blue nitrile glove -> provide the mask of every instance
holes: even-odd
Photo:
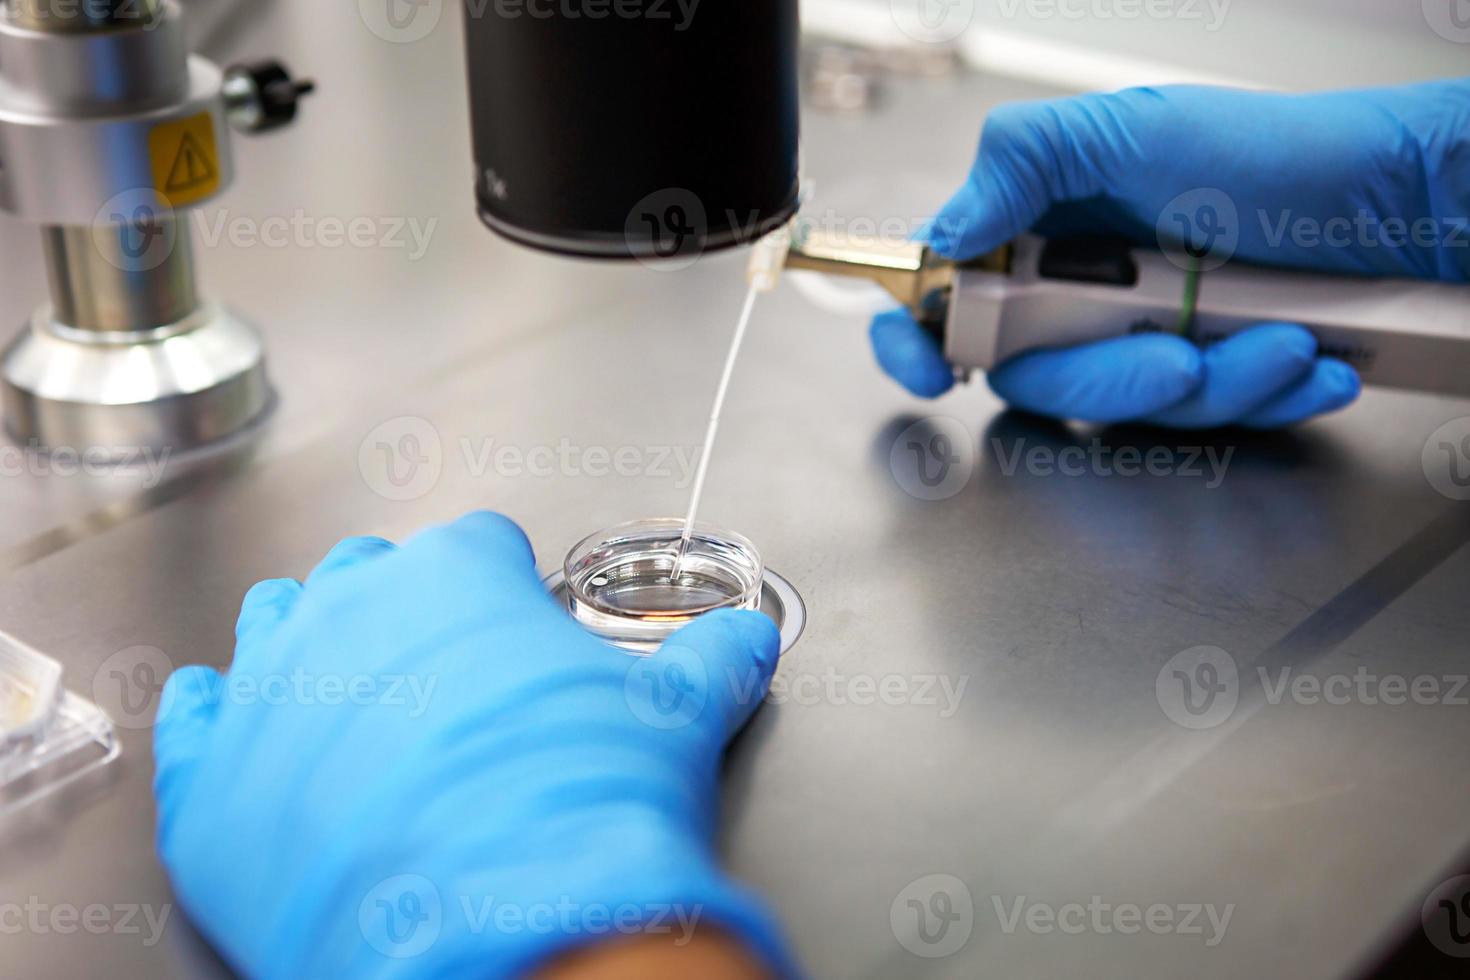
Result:
[[[972,175],[925,232],[935,250],[953,259],[982,255],[1033,227],[1040,235],[1119,234],[1139,244],[1185,246],[1267,265],[1341,273],[1467,281],[1470,273],[1470,79],[1388,89],[1311,95],[1286,95],[1194,87],[1143,89],[1003,107],[989,115]],[[1270,323],[1202,350],[1175,336],[1137,336],[1019,356],[989,372],[991,388],[1018,409],[1102,423],[1137,420],[1178,427],[1285,426],[1352,403],[1361,386],[1354,370],[1342,361],[1317,356],[1313,338],[1299,326]],[[901,311],[877,317],[871,334],[880,365],[914,394],[934,398],[949,389],[954,379],[934,340]]]
[[[761,901],[723,876],[711,851],[721,751],[759,704],[777,662],[778,635],[771,620],[754,611],[713,613],[685,627],[651,658],[631,658],[581,629],[543,589],[524,533],[503,516],[478,513],[419,535],[401,548],[375,538],[348,539],[332,550],[304,583],[279,579],[254,586],[242,604],[234,663],[225,678],[202,666],[178,670],[164,691],[155,739],[159,851],[182,907],[236,969],[253,977],[517,977],[565,949],[623,935],[666,932],[679,941],[693,925],[715,927],[740,939],[776,973],[793,972],[777,926]]]

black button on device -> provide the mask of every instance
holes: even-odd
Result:
[[[1124,239],[1111,237],[1079,237],[1050,240],[1044,245],[1038,272],[1044,278],[1130,287],[1136,285],[1139,277],[1138,268],[1131,255],[1133,245]]]

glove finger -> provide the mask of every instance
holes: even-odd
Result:
[[[943,356],[938,341],[915,321],[906,310],[901,309],[879,314],[871,323],[870,336],[876,359],[883,370],[909,392],[921,398],[936,398],[954,386],[954,371]]]
[[[293,579],[273,579],[259,582],[248,591],[243,599],[235,630],[236,644],[232,669],[254,674],[262,669],[262,661],[270,648],[270,640],[296,607],[303,593],[303,586]]]
[[[397,546],[383,538],[374,536],[348,537],[335,545],[310,573],[305,583],[308,588],[340,572],[357,566],[397,550]]]
[[[992,250],[1025,232],[1042,212],[1032,215],[1033,208],[1020,199],[1020,192],[1000,190],[1009,183],[991,174],[989,163],[982,161],[921,232],[919,237],[938,253],[948,258],[959,260],[968,259]]]
[[[761,612],[745,610],[719,610],[700,617],[668,638],[658,652],[633,668],[647,684],[640,687],[661,716],[672,720],[661,727],[682,727],[698,720],[700,730],[713,735],[721,748],[750,718],[766,694],[779,658],[780,633],[774,622]]]
[[[154,729],[155,778],[154,785],[161,813],[167,810],[169,802],[178,796],[181,785],[187,781],[195,763],[206,751],[207,737],[217,712],[224,683],[220,674],[210,667],[195,665],[181,668],[173,673],[164,686]]]
[[[1056,204],[1104,195],[1111,174],[1118,170],[1115,147],[1133,144],[1104,133],[1105,126],[1116,125],[1110,106],[1119,97],[1091,95],[1068,99],[1005,105],[992,111],[984,124],[977,160],[965,185],[942,207],[924,234],[934,249],[949,258],[970,258],[997,248],[1034,226]]]
[[[481,511],[468,514],[452,523],[425,530],[402,548],[424,583],[443,582],[442,587],[418,590],[434,602],[446,604],[431,611],[442,615],[481,612],[524,614],[542,606],[555,610],[537,572],[532,545],[522,529],[510,519],[494,512]]]
[[[490,511],[482,510],[469,513],[450,523],[428,528],[414,537],[406,547],[442,546],[450,543],[471,556],[515,567],[534,566],[534,556],[531,545],[524,531],[512,520],[504,515]]]
[[[990,371],[987,380],[995,393],[1015,408],[1056,417],[1104,424],[1124,421],[1153,413],[1190,396],[1203,382],[1202,353],[1193,345],[1178,337],[1153,334],[1114,339],[1066,349],[1036,351],[1018,356]]]
[[[1356,370],[1345,362],[1330,358],[1320,358],[1307,376],[1278,394],[1239,421],[1245,427],[1260,429],[1279,428],[1294,425],[1314,416],[1340,410],[1355,401],[1361,391],[1361,380]]]
[[[313,583],[302,595],[301,618],[308,623],[320,617],[335,623],[339,632],[331,641],[317,645],[321,656],[331,659],[334,643],[362,646],[363,638],[402,632],[404,623],[419,624],[428,636],[464,639],[496,626],[516,629],[528,635],[551,621],[568,622],[567,611],[550,596],[537,574],[529,541],[519,527],[499,514],[478,511],[451,523],[425,529],[392,553],[373,559],[356,574],[338,572]],[[364,672],[404,669],[404,664],[421,663],[431,650],[408,651],[369,645],[376,658],[359,660],[357,667]]]
[[[1238,421],[1311,373],[1317,352],[1316,339],[1302,327],[1289,324],[1268,324],[1252,328],[1213,345],[1203,352],[1205,368],[1204,383],[1188,397],[1160,411],[1148,414],[1143,421],[1167,427],[1193,429],[1217,427]]]

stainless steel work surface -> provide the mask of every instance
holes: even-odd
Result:
[[[1470,842],[1470,711],[1449,690],[1467,667],[1470,506],[1434,489],[1440,426],[1470,414],[1470,404],[1375,391],[1344,413],[1277,436],[1076,430],[1006,413],[980,382],[927,406],[882,379],[867,350],[863,318],[820,311],[792,286],[760,300],[712,468],[706,515],[750,536],[807,602],[809,625],[728,766],[722,848],[734,872],[770,897],[814,976],[1343,977],[1406,924]],[[742,254],[709,257],[680,273],[569,262],[514,249],[482,230],[473,213],[457,26],[451,17],[417,43],[386,43],[364,29],[354,4],[268,4],[218,56],[278,54],[322,84],[296,128],[238,146],[238,184],[195,221],[206,286],[263,328],[280,402],[263,431],[199,459],[171,461],[164,479],[33,474],[12,455],[0,487],[0,626],[64,662],[68,686],[107,705],[122,727],[123,755],[108,776],[0,826],[0,902],[42,909],[41,926],[0,932],[0,973],[29,977],[211,976],[225,970],[187,924],[153,855],[146,664],[229,663],[237,601],[258,578],[303,574],[341,535],[400,535],[480,506],[506,511],[526,526],[548,571],[582,535],[622,519],[681,512],[721,355],[742,298]],[[1044,92],[999,79],[895,80],[870,115],[808,118],[804,148],[818,208],[879,219],[922,216],[966,170],[987,107]],[[1273,694],[1280,679],[1355,677],[1441,680],[1437,704]],[[18,325],[44,291],[33,229],[0,228],[4,322]],[[1219,679],[1180,654],[1205,646],[1239,667],[1239,703],[1227,716],[1180,681]],[[43,910],[104,905],[108,929],[58,928]],[[331,246],[320,221],[374,221],[368,244]],[[1124,905],[1168,910],[1170,929],[1120,928]],[[285,245],[248,241],[273,217],[288,221]],[[1069,907],[1108,906],[1077,929]],[[435,223],[420,256],[408,225]],[[156,943],[143,912],[169,917]]]

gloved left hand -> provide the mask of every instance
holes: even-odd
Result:
[[[348,539],[333,549],[302,585],[292,580],[263,581],[248,593],[240,613],[234,664],[225,678],[203,666],[178,670],[164,692],[155,738],[159,851],[183,908],[237,970],[256,977],[520,976],[571,948],[614,937],[713,927],[740,940],[775,973],[794,973],[775,922],[758,899],[722,875],[711,849],[721,752],[762,699],[777,661],[778,633],[769,619],[755,612],[712,613],[681,630],[652,658],[628,657],[581,629],[543,589],[524,533],[502,516],[480,513],[420,535],[401,548],[377,538]]]

